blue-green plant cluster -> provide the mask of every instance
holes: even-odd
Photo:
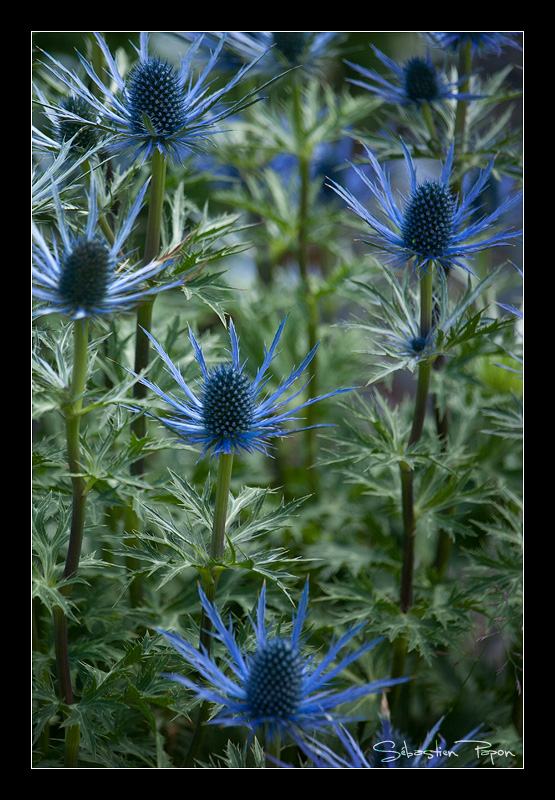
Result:
[[[522,32],[37,32],[33,34],[32,328],[33,500],[32,560],[33,768],[301,768],[523,768],[522,503],[523,499]]]

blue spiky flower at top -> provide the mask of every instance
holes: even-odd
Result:
[[[250,621],[256,638],[254,650],[246,652],[238,645],[231,622],[226,626],[216,608],[199,588],[201,603],[212,626],[210,634],[226,648],[224,660],[230,669],[221,668],[204,648],[199,649],[175,633],[162,629],[157,629],[202,679],[199,683],[182,674],[166,672],[165,677],[182,684],[197,697],[218,704],[219,710],[208,722],[225,726],[246,726],[253,735],[262,725],[268,730],[268,740],[288,735],[297,742],[303,733],[327,727],[350,718],[335,711],[338,706],[384,690],[390,686],[405,682],[408,678],[386,679],[334,689],[334,681],[344,669],[382,641],[382,636],[367,642],[357,649],[340,655],[346,646],[362,631],[364,624],[356,625],[331,642],[329,649],[317,662],[312,654],[306,653],[302,636],[303,628],[308,612],[309,585],[306,581],[289,636],[270,635],[271,625],[266,624],[266,589],[264,584],[258,599],[256,619]]]
[[[417,269],[428,271],[434,261],[447,269],[459,267],[471,273],[467,261],[480,251],[495,246],[510,244],[522,231],[511,229],[495,231],[494,226],[503,214],[521,198],[519,193],[510,194],[490,213],[475,217],[475,205],[488,181],[494,162],[493,158],[460,199],[453,195],[450,184],[453,167],[454,146],[451,144],[438,179],[418,183],[415,165],[405,143],[401,142],[409,180],[409,196],[398,200],[392,189],[389,176],[368,147],[364,146],[375,177],[375,181],[358,166],[351,165],[377,202],[383,219],[357,200],[354,194],[334,181],[330,181],[331,187],[372,230],[371,236],[364,240],[387,254],[386,261],[395,268],[410,263]]]
[[[103,80],[87,60],[78,54],[87,75],[95,89],[95,93],[71,70],[47,54],[49,70],[77,96],[90,105],[102,122],[96,125],[102,130],[108,144],[116,151],[127,151],[134,160],[145,161],[157,151],[173,162],[180,163],[193,152],[202,151],[223,120],[261,99],[259,93],[267,84],[252,89],[238,100],[231,95],[263,53],[253,61],[241,66],[231,79],[217,89],[213,86],[214,72],[227,36],[222,36],[205,64],[196,71],[194,61],[204,39],[201,33],[197,34],[178,66],[149,51],[149,32],[141,32],[138,50],[138,60],[127,73],[123,75],[104,38],[95,32],[96,40],[105,60],[109,81]]]
[[[145,377],[139,377],[141,383],[156,393],[174,411],[171,416],[148,415],[157,419],[181,439],[191,444],[202,446],[202,455],[211,450],[214,455],[260,451],[267,454],[270,441],[277,437],[284,437],[307,428],[287,429],[285,422],[297,418],[293,415],[301,409],[316,402],[352,390],[339,389],[308,400],[286,410],[286,405],[296,399],[306,387],[306,383],[291,395],[286,396],[292,386],[305,371],[316,353],[318,345],[314,347],[298,367],[272,391],[261,396],[268,379],[268,370],[277,353],[277,348],[287,319],[283,319],[268,350],[265,346],[263,363],[253,378],[248,374],[240,360],[239,341],[232,320],[229,324],[231,359],[211,368],[207,366],[201,347],[189,328],[189,336],[202,376],[199,391],[195,392],[184,380],[180,371],[152,334],[146,332],[180,391],[180,396],[165,391]]]

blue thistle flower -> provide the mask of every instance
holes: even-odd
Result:
[[[384,766],[388,768],[445,768],[456,765],[453,759],[453,755],[458,759],[458,752],[463,748],[464,744],[482,728],[480,724],[462,738],[446,749],[446,739],[438,733],[445,717],[441,717],[428,733],[420,746],[413,748],[411,757],[401,760],[399,751],[393,749],[401,737],[392,727],[389,716],[385,714],[382,718],[382,724],[372,748],[375,753],[389,753],[384,759],[377,756],[373,758],[374,766]],[[474,764],[463,764],[466,769]]]
[[[320,743],[313,737],[302,737],[299,742],[301,748],[310,759],[315,768],[351,768],[360,769],[385,767],[390,768],[438,768],[459,767],[458,759],[460,751],[465,743],[480,730],[481,726],[475,728],[461,740],[446,749],[446,740],[438,733],[444,718],[440,719],[427,734],[423,743],[418,747],[406,746],[406,738],[396,736],[390,723],[389,717],[382,717],[382,725],[372,748],[372,753],[365,753],[349,731],[342,725],[335,725],[334,730],[342,747],[342,755],[337,745],[333,747]],[[402,741],[405,752],[398,751],[396,741]],[[464,763],[463,768],[471,768],[474,764]],[[384,758],[374,754],[385,754]]]
[[[493,53],[500,55],[504,47],[512,47],[522,51],[522,49],[516,38],[516,32],[479,32],[475,31],[459,32],[448,32],[433,31],[427,32],[427,36],[433,44],[439,46],[448,51],[456,52],[465,47],[470,42],[473,56],[476,52],[489,53]]]
[[[474,204],[486,185],[493,167],[493,159],[477,177],[474,183],[458,201],[451,192],[450,186],[454,149],[452,144],[438,179],[418,184],[414,163],[405,143],[401,142],[409,179],[410,196],[399,205],[392,191],[389,177],[369,149],[364,146],[377,178],[375,183],[358,167],[351,165],[377,201],[386,220],[380,220],[359,202],[351,192],[332,181],[331,186],[348,205],[374,232],[366,241],[391,255],[387,260],[395,268],[413,261],[415,268],[427,271],[430,264],[435,261],[447,269],[459,267],[471,272],[464,260],[489,247],[507,244],[521,232],[508,229],[482,237],[496,221],[520,198],[520,194],[506,197],[492,212],[470,220],[475,211]]]
[[[32,232],[35,240],[32,290],[34,297],[47,303],[36,310],[35,316],[57,313],[67,314],[73,319],[95,316],[107,316],[130,309],[138,304],[144,297],[179,285],[180,281],[155,286],[147,284],[168,266],[168,260],[160,259],[138,268],[129,267],[122,253],[125,244],[143,204],[147,183],[140,190],[112,244],[108,243],[104,236],[97,231],[98,210],[94,176],[91,176],[91,184],[88,196],[88,214],[86,229],[78,236],[71,230],[60,202],[56,187],[52,184],[52,194],[56,211],[58,232],[61,240],[61,250],[54,238],[51,247],[37,226],[33,224]]]
[[[104,121],[102,125],[114,150],[125,150],[130,152],[134,160],[146,161],[157,150],[170,160],[179,163],[191,152],[198,152],[223,120],[261,98],[255,96],[264,86],[259,87],[249,92],[242,98],[226,104],[221,104],[256,62],[246,64],[221,88],[211,91],[209,77],[219,59],[225,40],[224,35],[198,77],[194,75],[192,63],[203,40],[203,35],[196,36],[186,55],[182,58],[178,67],[158,56],[149,54],[148,32],[141,32],[138,53],[138,61],[124,78],[103,37],[95,33],[96,39],[106,61],[108,74],[115,86],[114,90],[97,75],[92,65],[78,54],[88,76],[101,93],[100,99],[71,71],[50,56],[49,69],[78,96],[88,103]]]
[[[272,34],[272,38],[277,50],[285,59],[289,63],[295,65],[302,63],[302,57],[310,40],[310,36],[308,32],[290,31],[274,32]]]
[[[245,365],[240,363],[239,342],[232,320],[229,325],[231,348],[231,361],[224,362],[211,369],[207,367],[201,348],[189,328],[189,335],[203,379],[199,394],[195,393],[184,380],[178,368],[151,334],[145,331],[184,396],[183,398],[165,392],[145,377],[138,379],[172,407],[176,415],[169,417],[154,417],[185,441],[203,446],[202,455],[211,449],[214,455],[258,451],[267,453],[268,442],[273,438],[287,436],[304,428],[291,431],[283,427],[286,420],[295,419],[293,413],[316,402],[351,390],[340,389],[309,400],[289,410],[284,410],[285,405],[299,396],[307,384],[287,399],[283,397],[305,370],[315,355],[318,345],[313,348],[303,361],[275,391],[258,398],[268,379],[266,374],[275,354],[286,320],[285,318],[279,326],[269,350],[265,349],[265,358],[253,380],[244,371]]]
[[[333,641],[322,659],[316,664],[314,657],[303,652],[301,635],[308,608],[308,584],[307,580],[296,613],[292,619],[291,636],[270,636],[271,625],[265,625],[266,591],[264,583],[259,596],[256,619],[251,621],[255,637],[255,652],[243,652],[236,640],[231,622],[227,628],[216,608],[199,588],[201,603],[212,626],[210,634],[227,648],[225,660],[233,672],[230,678],[205,651],[194,647],[177,634],[162,629],[158,630],[191,667],[197,670],[203,682],[199,685],[181,674],[165,673],[165,677],[182,684],[203,700],[222,706],[209,723],[227,726],[246,726],[253,733],[262,726],[267,728],[269,740],[287,734],[298,742],[303,731],[307,732],[349,719],[333,711],[339,705],[349,703],[398,683],[406,682],[407,678],[379,680],[333,691],[333,682],[342,670],[374,647],[383,637],[375,639],[340,657],[340,653],[363,628],[363,624],[355,626]]]
[[[379,72],[345,61],[348,65],[372,83],[348,78],[349,82],[376,94],[386,102],[404,106],[413,105],[418,106],[422,103],[433,104],[453,99],[476,100],[476,95],[458,92],[457,88],[462,79],[454,82],[448,81],[444,72],[434,66],[429,51],[424,58],[419,56],[408,59],[404,64],[398,64],[372,45],[372,49],[377,58],[392,72],[397,81],[393,83],[382,76]]]
[[[407,324],[407,328],[399,331],[385,331],[384,336],[396,350],[398,355],[404,358],[414,360],[415,363],[428,359],[437,353],[436,340],[436,331],[434,325],[426,336],[420,335],[417,323],[415,320]]]
[[[72,140],[71,145],[73,151],[84,152],[93,149],[100,141],[99,130],[89,123],[96,123],[96,118],[94,112],[86,101],[79,97],[69,96],[62,101],[60,107],[61,113],[55,118],[54,131],[55,138],[60,145],[67,141]]]
[[[283,31],[279,32],[271,31],[238,31],[220,32],[204,32],[206,41],[218,42],[225,38],[226,49],[239,63],[255,60],[257,70],[271,74],[286,66],[292,67],[301,66],[311,72],[318,71],[331,58],[335,55],[334,44],[343,32]],[[190,39],[199,32],[179,32],[182,37]]]

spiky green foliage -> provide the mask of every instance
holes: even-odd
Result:
[[[210,536],[213,520],[213,484],[208,480],[200,494],[188,482],[170,470],[170,483],[163,494],[154,493],[153,503],[143,503],[147,526],[137,543],[132,535],[131,551],[134,557],[145,567],[141,570],[149,577],[162,573],[157,585],[160,589],[186,569],[193,568],[201,575],[236,569],[247,571],[253,578],[268,579],[286,592],[286,583],[294,577],[291,571],[294,560],[284,548],[270,549],[260,541],[275,531],[283,531],[291,524],[291,520],[302,500],[284,504],[282,500],[275,507],[263,508],[272,491],[251,487],[243,487],[236,496],[231,495],[228,502],[226,538],[223,558],[215,560],[210,553]]]

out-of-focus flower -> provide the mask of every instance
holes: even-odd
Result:
[[[239,31],[221,32],[204,32],[206,42],[219,42],[224,38],[227,52],[233,57],[232,63],[256,62],[256,70],[271,74],[286,67],[295,67],[300,66],[311,72],[317,72],[337,54],[336,44],[341,40],[343,32],[328,31],[324,32],[302,31],[251,31],[247,32]],[[190,40],[199,32],[180,32],[181,36]]]
[[[41,91],[37,89],[37,94],[44,111],[50,122],[52,138],[61,149],[65,142],[70,142],[70,154],[83,153],[95,149],[101,140],[101,132],[97,125],[98,119],[96,113],[89,103],[80,97],[71,95],[63,99],[58,106],[50,105]]]
[[[367,80],[347,79],[351,83],[374,93],[386,102],[403,106],[414,105],[418,106],[423,103],[434,104],[453,99],[461,99],[468,100],[475,99],[475,95],[459,92],[457,87],[460,81],[450,82],[443,71],[434,66],[429,52],[423,57],[412,57],[402,64],[398,64],[372,45],[375,55],[393,74],[394,82],[388,80],[377,71],[360,66],[349,61],[345,62]]]
[[[429,41],[434,44],[452,52],[457,52],[469,42],[472,49],[472,55],[478,52],[485,53],[493,53],[500,55],[504,47],[511,47],[520,50],[522,49],[516,38],[517,32],[480,32],[476,31],[458,32],[431,31],[426,34]]]

